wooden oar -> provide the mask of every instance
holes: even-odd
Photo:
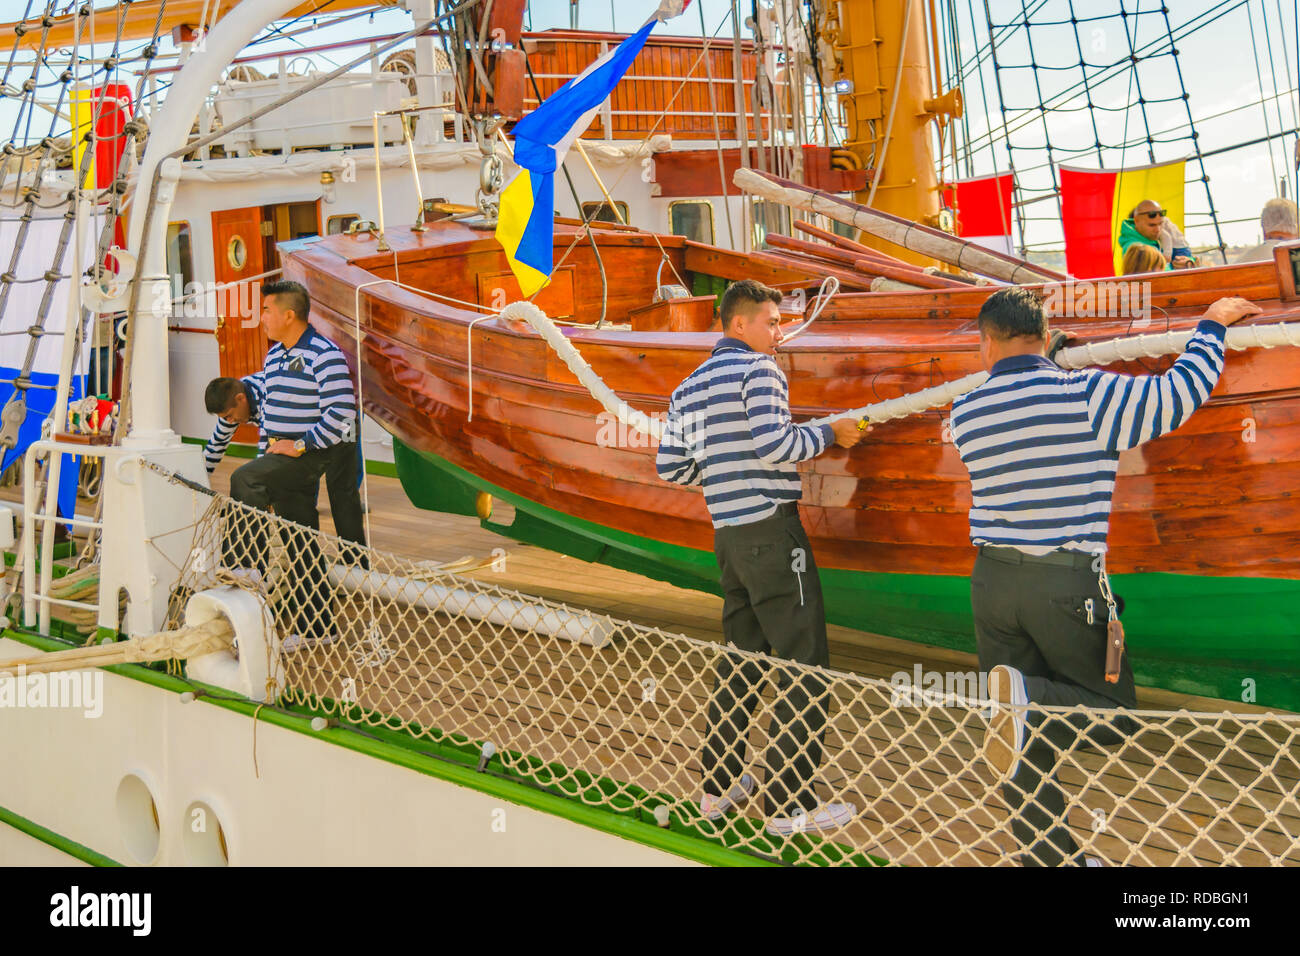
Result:
[[[830,268],[847,267],[871,277],[881,276],[919,288],[936,289],[963,288],[967,285],[951,278],[925,272],[919,267],[899,267],[877,260],[864,258],[854,252],[836,249],[770,232],[766,237],[767,244],[814,260],[820,268],[827,261]]]
[[[767,173],[741,168],[734,173],[733,181],[742,190],[789,207],[801,209],[842,222],[908,249],[972,272],[1014,283],[1034,283],[1063,281],[1068,277],[1054,271],[977,245],[944,232],[849,201]]]
[[[913,263],[909,263],[888,254],[803,221],[795,221],[793,224],[796,229],[829,243],[842,251],[855,254],[856,258],[876,259],[899,267],[919,271],[923,268]]]

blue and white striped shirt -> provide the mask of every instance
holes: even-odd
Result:
[[[262,426],[267,436],[273,439],[303,439],[308,450],[322,449],[344,441],[355,441],[357,437],[357,406],[352,382],[344,356],[338,347],[309,326],[296,343],[287,349],[279,342],[273,343],[267,354],[263,376],[264,393]]]
[[[801,499],[801,481],[795,464],[819,456],[835,439],[831,426],[794,425],[789,414],[787,380],[772,357],[755,351],[739,340],[723,336],[707,359],[673,391],[664,433],[659,446],[656,465],[661,479],[684,485],[701,484],[714,527],[747,524],[771,516],[780,504]]]
[[[1120,453],[1180,427],[1210,395],[1223,369],[1225,328],[1219,323],[1202,319],[1182,356],[1162,375],[1135,377],[1093,369],[1065,371],[1041,355],[1012,356],[995,364],[986,383],[953,401],[951,428],[956,447],[972,478],[971,542],[1010,546],[1036,556],[1060,549],[1093,553],[1104,552]]]
[[[265,454],[271,438],[303,439],[308,450],[326,448],[343,441],[357,441],[356,401],[346,361],[338,347],[309,327],[295,345],[287,350],[279,343],[273,343],[267,354],[264,370],[242,378],[250,400],[250,423],[259,426],[259,454]],[[207,470],[210,475],[220,462],[237,427],[235,423],[219,417],[211,438],[203,450]]]
[[[262,407],[264,400],[263,371],[241,378],[249,402],[250,416],[247,423],[259,427],[259,455],[265,453],[268,442],[265,431],[262,427]],[[205,464],[208,474],[212,474],[222,459],[239,424],[219,416],[212,435],[204,449]]]

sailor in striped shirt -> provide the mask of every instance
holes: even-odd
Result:
[[[1137,706],[1132,670],[1126,656],[1108,680],[1106,662],[1109,619],[1117,621],[1121,604],[1111,594],[1104,566],[1109,518],[1120,454],[1180,427],[1210,395],[1223,368],[1225,326],[1261,310],[1241,298],[1220,299],[1211,306],[1180,357],[1165,374],[1135,377],[1094,369],[1063,371],[1046,357],[1049,335],[1040,297],[1030,290],[1013,286],[988,297],[979,314],[981,358],[990,376],[982,385],[954,401],[950,433],[971,476],[970,536],[979,550],[971,580],[978,657],[997,707],[985,744],[985,756],[1003,777],[1003,794],[1012,810],[1012,831],[1027,851],[1021,858],[1029,865],[1087,864],[1063,821],[1068,801],[1054,780],[1057,755],[1076,744],[1077,726],[1022,709],[1028,704],[1106,708]],[[1086,735],[1093,744],[1114,744],[1133,731],[1127,717],[1087,724]]]
[[[667,422],[656,460],[659,477],[677,484],[702,486],[715,531],[715,549],[724,593],[723,628],[725,640],[743,650],[766,653],[812,665],[828,665],[824,607],[818,572],[797,509],[802,487],[796,464],[820,455],[833,443],[852,448],[865,434],[856,422],[845,420],[818,426],[792,424],[786,379],[772,356],[781,339],[778,307],[782,294],[750,279],[731,284],[719,304],[723,336],[709,357],[672,394]],[[778,696],[766,754],[769,831],[780,835],[841,827],[857,813],[852,804],[830,802],[820,807],[813,783],[821,752],[826,713],[822,686],[805,674],[798,680],[777,668]],[[705,779],[701,811],[714,820],[750,796],[756,785],[740,757],[764,672],[754,663],[722,655],[709,708],[709,730],[700,753]]]
[[[209,413],[219,416],[212,434],[204,449],[206,470],[210,476],[220,463],[238,427],[245,424],[257,426],[259,433],[258,454],[264,454],[267,446],[266,434],[262,427],[262,405],[264,401],[263,371],[239,378],[220,377],[210,381],[205,392],[205,405]]]
[[[232,472],[229,491],[234,499],[264,510],[273,508],[281,518],[319,530],[317,503],[321,474],[329,475],[332,514],[339,536],[364,545],[364,527],[358,488],[357,405],[348,366],[340,350],[308,324],[310,301],[305,288],[294,281],[268,283],[262,287],[262,324],[271,342],[263,371],[240,380],[205,451],[211,472],[241,419],[258,421],[261,427],[259,448],[266,453]],[[325,590],[325,570],[315,535],[304,534],[290,551],[295,556],[291,572],[297,580],[289,591],[297,606],[293,609],[294,631],[283,647],[288,652],[314,642],[328,643],[333,640],[332,612]],[[264,570],[265,537],[257,534],[232,534],[226,540],[226,567]],[[219,399],[209,399],[209,406],[221,403]]]

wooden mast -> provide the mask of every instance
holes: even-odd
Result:
[[[843,0],[831,4],[822,34],[836,50],[837,80],[849,81],[850,91],[839,96],[848,135],[846,146],[859,156],[865,168],[876,167],[867,187],[855,195],[855,201],[893,215],[936,227],[941,204],[932,145],[932,121],[941,116],[961,115],[961,99],[957,90],[934,99],[923,0],[905,0],[901,3],[879,3],[872,0]],[[904,251],[867,235],[861,241],[915,263],[930,265],[934,261],[913,251]]]

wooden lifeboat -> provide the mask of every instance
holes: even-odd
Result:
[[[701,493],[657,478],[651,439],[619,428],[532,330],[491,313],[519,293],[492,232],[441,221],[421,233],[393,230],[383,253],[372,235],[333,236],[285,249],[284,273],[309,287],[315,326],[343,348],[361,382],[364,410],[394,433],[398,473],[411,500],[420,507],[472,514],[483,492],[515,506],[509,527],[482,520],[511,537],[699,589],[717,591],[711,527]],[[1121,456],[1107,562],[1126,605],[1125,623],[1138,682],[1180,691],[1300,710],[1300,356],[1289,348],[1232,352],[1212,398],[1181,430]],[[953,445],[944,438],[945,409],[880,425],[854,450],[835,449],[805,465],[802,515],[821,568],[829,620],[861,630],[973,651],[968,578],[975,554],[968,537],[969,480]],[[815,290],[822,277],[816,267],[761,258],[627,228],[599,228],[596,237],[607,282],[604,328],[593,328],[602,305],[601,264],[574,224],[559,224],[554,279],[536,301],[554,319],[575,323],[564,332],[600,376],[626,401],[650,415],[665,414],[670,391],[708,355],[719,336],[710,299],[729,281],[749,276],[786,289]],[[990,287],[837,294],[811,329],[778,352],[796,421],[887,399],[980,370],[974,319]],[[1289,248],[1274,261],[1148,275],[1151,317],[1060,318],[1053,323],[1077,342],[1194,326],[1207,304],[1227,293],[1259,302],[1265,323],[1294,310],[1295,282]],[[655,287],[675,274],[697,297],[655,304]],[[1134,374],[1163,371],[1172,359],[1111,366]]]

